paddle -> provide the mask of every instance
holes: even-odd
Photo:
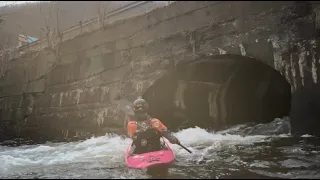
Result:
[[[184,146],[179,142],[176,144],[180,146],[191,154],[193,152]],[[163,141],[164,141],[164,137],[162,136]]]
[[[187,148],[184,146],[179,142],[180,143],[176,143],[191,154],[193,152],[191,151]]]

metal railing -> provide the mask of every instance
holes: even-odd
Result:
[[[71,39],[84,33],[92,32],[92,31],[100,28],[100,25],[98,21],[98,17],[95,17],[88,21],[83,23],[81,22],[77,25],[70,28],[62,33],[63,41],[70,39]],[[156,2],[152,1],[135,1],[120,8],[110,11],[105,14],[105,18],[104,20],[105,24],[107,24],[118,19],[114,18],[115,16],[133,9],[138,8],[144,5],[149,4],[153,4]],[[48,46],[48,44],[47,39],[40,39],[36,41],[22,46],[18,48],[21,53],[25,53],[25,51],[29,51],[40,50]],[[130,17],[135,16],[145,13],[146,11],[135,13]],[[58,38],[57,36],[53,38],[53,44],[57,43],[58,42]],[[155,9],[155,8],[160,7],[155,4],[155,6],[154,6],[147,10],[147,11]],[[173,1],[168,1],[167,4],[163,3],[163,6],[167,5]]]
[[[43,49],[48,46],[49,41],[48,43],[47,39],[40,39],[28,44],[0,51],[0,64],[1,68],[0,76],[2,76],[4,72],[8,63],[12,59],[17,58],[21,55],[26,53],[30,51],[38,51]],[[124,19],[139,15],[157,8],[160,7],[166,6],[170,4],[175,1],[169,1],[159,2],[162,4],[158,4],[154,1],[135,1],[125,5],[120,8],[117,8],[106,13],[105,16],[104,23],[107,24],[113,21],[118,20],[116,16],[119,15],[121,16],[122,13],[127,12],[136,8],[142,7],[143,5],[154,4],[154,6],[152,6],[146,10],[139,12],[134,13],[128,17],[124,17]],[[62,41],[65,41],[69,39],[72,39],[84,33],[88,33],[101,28],[101,27],[98,21],[98,16],[83,23],[81,22],[77,25],[73,26],[62,33],[63,38]],[[58,42],[58,38],[57,36],[52,39],[54,44]]]

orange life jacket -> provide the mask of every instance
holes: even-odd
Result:
[[[127,128],[128,130],[128,134],[131,138],[137,131],[139,132],[141,130],[145,130],[144,127],[139,126],[139,124],[146,123],[150,125],[153,129],[160,133],[167,130],[167,128],[159,119],[153,118],[152,119],[147,121],[148,122],[137,123],[137,122],[132,120],[128,122]]]

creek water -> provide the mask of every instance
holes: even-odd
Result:
[[[280,132],[284,131],[282,127],[287,124],[286,120],[279,119],[269,124],[249,125],[238,125],[222,131],[214,132],[197,127],[185,129],[174,134],[180,139],[181,143],[193,151],[193,155],[176,145],[171,145],[176,155],[176,161],[172,168],[170,168],[167,178],[181,178],[185,179],[194,178],[303,178],[320,178],[320,143],[319,139],[311,136],[305,135],[301,137],[292,137],[289,132]],[[63,143],[56,143],[48,142],[44,144],[12,146],[18,140],[14,140],[0,146],[0,178],[58,178],[62,179],[73,178],[127,178],[131,179],[140,178],[153,178],[144,171],[131,169],[126,167],[124,159],[124,154],[130,139],[121,137],[117,135],[107,134],[105,136],[99,137],[95,137],[82,141]],[[279,130],[276,132],[270,132],[270,129]]]

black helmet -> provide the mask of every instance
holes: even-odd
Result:
[[[135,113],[139,113],[146,112],[149,107],[147,102],[143,99],[141,98],[139,98],[135,100],[132,105],[133,109]]]

